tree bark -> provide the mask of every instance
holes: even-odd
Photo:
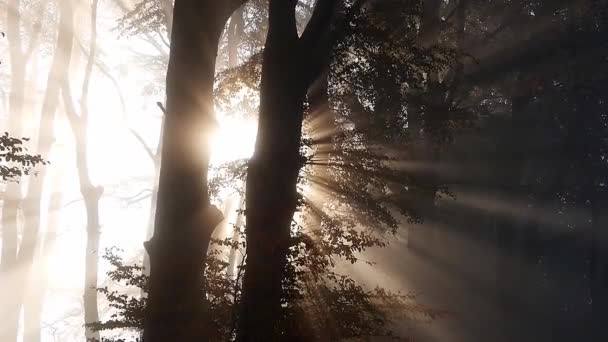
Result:
[[[219,40],[225,24],[232,12],[244,1],[176,0],[174,9],[169,66],[167,74],[167,107],[164,126],[154,235],[145,245],[150,261],[150,285],[144,323],[144,338],[145,342],[164,341],[209,341],[209,333],[206,323],[206,307],[204,301],[203,277],[206,254],[212,231],[221,220],[221,212],[210,205],[207,186],[207,176],[209,160],[208,137],[215,124],[213,113],[213,89],[215,66]]]

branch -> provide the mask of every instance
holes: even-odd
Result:
[[[66,79],[61,82],[61,91],[65,109],[65,113],[67,117],[73,132],[75,136],[80,131],[78,125],[82,124],[81,117],[77,113],[74,105],[72,100],[71,89],[70,85],[69,80]]]
[[[32,37],[29,45],[23,56],[23,60],[25,64],[29,60],[35,48],[38,44],[39,36],[40,38],[41,28],[42,26],[40,22],[36,22],[38,23],[35,23],[33,28]]]
[[[322,36],[329,30],[329,26],[334,15],[336,4],[339,2],[336,0],[317,0],[314,8],[313,13],[300,38],[302,51],[310,51],[307,49],[313,49]]]
[[[233,12],[237,10],[240,6],[244,5],[248,0],[224,0],[226,4],[226,9],[228,13],[228,16],[231,16]],[[218,0],[214,0],[216,1]]]
[[[153,153],[152,149],[147,145],[145,141],[137,131],[132,128],[129,128],[129,130],[133,135],[140,143],[142,147],[146,152],[150,159],[154,162],[156,161],[156,157],[155,153]]]
[[[84,124],[86,124],[88,120],[88,97],[93,67],[96,58],[97,40],[97,16],[98,0],[93,0],[91,6],[91,34],[90,41],[89,54],[86,65],[84,78],[82,86],[81,94],[81,117]]]
[[[168,48],[170,48],[170,42],[166,39],[162,33],[158,32],[156,33],[158,34],[160,39],[164,45]]]
[[[166,114],[167,113],[165,108],[163,104],[160,102],[156,102],[157,105],[165,116]]]
[[[337,16],[337,12],[336,0],[318,0],[313,15],[300,39],[302,53],[307,55],[304,59],[306,66],[302,71],[303,84],[307,87],[320,75],[327,66],[330,58],[335,41],[342,34],[350,18],[360,11],[366,0],[356,0],[346,13]],[[335,24],[331,27],[332,22]]]
[[[112,83],[117,91],[120,100],[121,106],[123,113],[126,113],[126,106],[125,101],[119,86],[118,82],[110,73],[102,63],[97,59],[95,59],[95,65],[103,75],[107,77]],[[89,54],[80,40],[76,40],[84,56],[88,58]]]

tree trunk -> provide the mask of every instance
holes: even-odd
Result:
[[[165,24],[167,31],[168,36],[171,37],[172,32],[173,20],[173,0],[160,0],[160,4],[163,11],[164,16],[165,20]]]
[[[23,312],[24,320],[24,342],[34,342],[41,341],[41,333],[42,315],[48,282],[47,258],[53,253],[57,236],[57,232],[60,224],[59,218],[62,204],[62,181],[63,169],[59,169],[54,172],[56,176],[53,182],[53,188],[50,195],[49,204],[47,227],[41,250],[36,257],[35,263],[31,278],[29,280],[27,297],[24,302],[24,308]]]
[[[307,90],[298,83],[296,69],[299,65],[298,56],[294,56],[297,47],[298,37],[295,22],[295,5],[288,1],[274,1],[270,2],[269,30],[264,51],[260,97],[260,111],[255,152],[248,165],[246,192],[246,203],[247,259],[243,287],[242,315],[238,341],[277,341],[280,335],[279,325],[281,316],[282,281],[289,244],[291,223],[298,201],[296,185],[299,170],[301,166],[300,145],[303,114],[303,102]]]
[[[595,195],[591,202],[592,236],[590,255],[590,280],[591,284],[590,289],[591,314],[593,337],[599,340],[605,339],[608,334],[605,328],[608,323],[608,247],[608,233],[606,229],[608,221],[605,209],[608,196],[599,189],[595,189]]]
[[[232,237],[232,242],[239,242],[241,238],[240,230],[243,225],[243,221],[244,215],[239,210],[244,210],[245,202],[242,197],[238,197],[238,208],[237,217],[234,225]],[[229,279],[234,279],[238,273],[237,268],[237,258],[239,251],[231,248],[229,252],[228,264],[227,273]]]
[[[7,313],[7,331],[9,335],[7,342],[12,340],[11,331],[16,331],[25,291],[36,248],[40,223],[41,198],[46,172],[46,168],[41,168],[36,176],[31,177],[27,195],[24,205],[24,213],[25,223],[22,241],[17,256],[14,269],[19,270],[12,275],[10,285],[12,289],[11,297],[7,300],[5,306]],[[57,41],[57,46],[50,71],[40,119],[37,152],[46,158],[49,153],[53,140],[53,124],[58,101],[59,89],[58,81],[67,77],[67,73],[72,42],[73,34],[70,24],[72,19],[71,6],[69,1],[60,1],[60,10],[59,31]]]
[[[501,157],[505,160],[504,173],[499,186],[501,195],[507,202],[511,202],[515,198],[523,201],[526,197],[527,188],[524,187],[523,178],[528,135],[526,131],[530,124],[527,120],[532,96],[526,87],[526,80],[524,74],[519,74],[513,85],[513,92],[511,96],[511,125],[507,128],[508,136],[519,138],[508,142],[508,146],[505,146]],[[515,288],[519,284],[517,262],[521,260],[518,254],[522,228],[521,221],[517,217],[507,216],[498,219],[497,232],[497,248],[498,256],[496,270],[495,285],[499,315],[503,315],[500,320],[503,324],[502,329],[505,333],[513,330],[511,327],[513,316],[518,309],[514,304],[514,294],[520,292]]]
[[[87,220],[86,228],[87,234],[87,241],[85,253],[85,268],[83,301],[84,309],[84,324],[91,323],[99,321],[97,294],[98,270],[99,253],[98,255],[100,229],[99,216],[99,201],[103,192],[103,188],[93,186],[88,172],[88,136],[87,129],[89,116],[88,111],[88,95],[91,76],[96,54],[97,24],[97,10],[98,0],[92,0],[91,9],[91,35],[89,56],[86,65],[82,90],[81,107],[81,115],[77,116],[72,100],[69,80],[64,78],[61,87],[64,106],[71,126],[75,144],[76,160],[80,189],[85,205]],[[85,335],[87,341],[96,341],[100,340],[99,332],[86,328]]]
[[[150,285],[144,323],[144,338],[145,342],[164,341],[209,341],[209,333],[206,323],[206,308],[204,301],[203,277],[206,254],[212,231],[221,220],[221,212],[210,205],[207,187],[207,176],[209,160],[208,141],[209,134],[215,125],[213,114],[213,89],[215,64],[220,36],[227,19],[243,1],[177,0],[174,9],[170,56],[167,78],[167,108],[162,139],[161,164],[160,170],[154,235],[145,245],[150,261]]]
[[[258,128],[254,156],[249,160],[246,189],[246,225],[247,259],[243,284],[242,307],[237,341],[276,341],[281,339],[282,301],[282,281],[288,253],[293,216],[298,204],[297,182],[299,171],[305,160],[300,154],[304,102],[308,89],[327,64],[336,30],[330,29],[330,24],[334,18],[337,0],[320,0],[316,2],[312,16],[302,34],[298,36],[295,14],[296,1],[271,0],[269,6],[269,28],[263,55]]]
[[[13,289],[16,285],[16,279],[18,270],[16,266],[18,249],[18,217],[22,198],[21,191],[21,184],[9,182],[2,200],[2,252],[0,264],[0,300],[3,304],[0,310],[4,319],[0,327],[0,340],[9,342],[17,340],[19,316],[19,303],[13,295]],[[22,46],[20,32],[20,25],[19,0],[11,0],[7,7],[7,33],[9,44],[11,83],[9,102],[9,129],[11,134],[18,136],[22,133],[22,117],[24,102],[25,80],[25,63],[22,58]]]
[[[154,219],[156,210],[158,194],[158,182],[160,170],[160,155],[162,148],[162,138],[160,138],[155,153],[152,160],[154,167],[154,176],[151,199],[150,200],[150,208],[148,220],[146,236],[146,240],[150,239],[154,233]],[[147,253],[144,253],[143,264],[145,274],[149,276],[149,267],[150,269],[149,257]],[[161,127],[159,137],[163,137],[164,117],[164,112],[163,114],[163,118],[161,123]]]
[[[408,118],[409,128],[412,133],[412,141],[411,146],[413,161],[419,165],[412,176],[411,197],[415,212],[419,217],[426,221],[423,227],[411,226],[408,236],[408,247],[418,253],[429,255],[435,251],[436,230],[430,221],[435,210],[435,199],[438,188],[438,181],[435,168],[439,160],[439,146],[433,141],[433,137],[428,128],[430,122],[438,111],[445,110],[442,95],[444,95],[438,83],[438,73],[436,72],[430,75],[425,95],[428,99],[426,111],[423,115],[420,111],[419,105],[415,104],[408,106]],[[439,44],[441,19],[441,0],[424,0],[419,36],[417,40],[421,46],[428,47]]]
[[[238,50],[239,44],[241,37],[242,32],[244,28],[243,8],[241,7],[232,15],[228,29],[228,67],[232,68],[237,66],[239,61],[238,54]]]

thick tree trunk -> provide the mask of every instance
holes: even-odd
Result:
[[[282,282],[290,236],[290,229],[298,198],[296,186],[298,173],[301,166],[300,145],[303,114],[303,101],[307,90],[297,82],[296,67],[300,65],[296,53],[298,38],[295,22],[295,5],[288,1],[270,1],[269,30],[264,52],[260,99],[260,111],[255,152],[249,163],[247,176],[246,197],[247,260],[243,288],[242,318],[239,328],[238,341],[277,341],[280,336],[279,326],[281,315]]]
[[[276,341],[281,339],[282,299],[282,281],[288,253],[293,216],[298,204],[297,182],[299,171],[305,159],[299,154],[302,134],[303,103],[309,87],[327,64],[335,31],[330,29],[330,22],[334,19],[336,0],[320,0],[316,2],[312,17],[299,38],[296,24],[295,11],[296,1],[271,0],[269,6],[269,27],[263,58],[258,129],[254,155],[249,162],[246,189],[246,221],[247,259],[243,284],[242,307],[237,341]]]
[[[165,341],[205,341],[210,338],[206,323],[206,307],[204,301],[203,277],[206,254],[212,231],[221,220],[221,213],[208,202],[207,175],[209,159],[208,137],[215,124],[213,114],[213,90],[215,63],[220,36],[227,20],[242,1],[176,0],[174,10],[169,66],[167,74],[167,108],[162,139],[161,164],[159,179],[154,235],[145,245],[150,261],[150,285],[144,323],[144,342]]]

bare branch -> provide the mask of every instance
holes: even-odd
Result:
[[[137,131],[132,128],[129,128],[129,130],[133,135],[140,143],[142,147],[146,152],[149,157],[153,162],[153,164],[156,160],[156,155]]]

